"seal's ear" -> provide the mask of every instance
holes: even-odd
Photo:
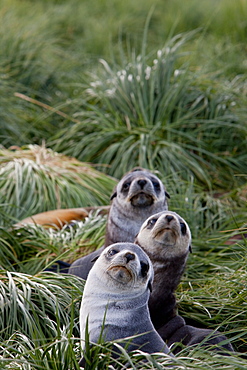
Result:
[[[165,194],[168,199],[170,199],[170,196],[168,192],[166,191],[165,190]]]
[[[192,253],[192,247],[193,246],[189,245],[189,252]]]
[[[117,192],[116,191],[111,195],[110,200],[115,199],[113,198],[117,197]]]
[[[150,280],[148,283],[148,287],[150,291],[151,293],[152,291],[152,284]]]
[[[92,263],[96,261],[99,257],[101,255],[98,255],[91,260]]]
[[[145,169],[141,167],[135,167],[129,172],[131,173],[132,172],[141,171],[145,171]]]

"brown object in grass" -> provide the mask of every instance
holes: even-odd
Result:
[[[69,223],[73,221],[79,221],[84,219],[88,216],[90,211],[99,210],[99,214],[107,214],[109,210],[109,206],[95,206],[93,207],[76,208],[62,209],[58,209],[40,213],[31,216],[24,219],[20,221],[13,226],[16,228],[21,227],[28,224],[34,224],[41,225],[45,227],[57,227],[61,229],[64,225]]]

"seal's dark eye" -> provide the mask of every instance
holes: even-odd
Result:
[[[155,190],[160,190],[160,186],[159,182],[155,181],[152,181],[153,185]]]
[[[110,257],[118,253],[118,250],[114,249],[110,249],[108,252],[108,256]]]
[[[123,191],[127,191],[128,190],[130,186],[130,182],[127,182],[123,184],[122,189]]]
[[[149,220],[147,224],[147,228],[150,229],[154,226],[157,220],[157,218],[153,218]]]
[[[181,231],[182,235],[185,235],[187,230],[186,227],[185,223],[181,222],[180,223]]]
[[[141,261],[140,263],[141,267],[141,273],[144,278],[147,274],[149,270],[149,264],[145,262]]]

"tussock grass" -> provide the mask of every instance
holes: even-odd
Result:
[[[239,187],[232,191],[205,191],[202,187],[197,185],[192,177],[188,182],[182,180],[175,176],[169,177],[163,176],[159,173],[171,198],[169,201],[169,209],[173,210],[181,215],[189,223],[194,239],[198,239],[205,236],[209,239],[212,237],[213,243],[219,239],[224,242],[234,233],[234,231],[238,232],[241,227],[245,224],[246,215],[245,202],[245,196],[246,186]],[[214,232],[221,233],[214,237]]]
[[[61,229],[46,229],[38,225],[27,225],[21,228],[8,230],[4,227],[0,227],[0,265],[9,270],[29,274],[36,274],[41,271],[52,266],[58,259],[70,263],[81,256],[87,254],[91,251],[99,248],[104,244],[104,240],[106,217],[97,215],[97,212],[90,214],[83,222],[79,222],[74,225],[66,225]]]
[[[187,66],[178,62],[184,54],[181,50],[195,34],[195,32],[177,35],[166,43],[154,56],[146,53],[146,36],[144,31],[143,48],[140,55],[132,54],[124,58],[121,66],[108,64],[105,60],[101,60],[103,67],[102,73],[95,75],[84,92],[88,95],[88,102],[81,113],[82,121],[74,124],[70,131],[62,130],[51,144],[58,150],[77,157],[83,160],[101,164],[107,163],[106,171],[115,177],[119,177],[136,164],[153,169],[158,168],[164,174],[186,180],[193,176],[197,182],[208,188],[215,187],[228,188],[237,184],[234,175],[244,172],[246,154],[240,146],[236,147],[236,142],[241,142],[246,134],[246,128],[236,109],[232,109],[238,99],[237,94],[233,94],[221,85],[207,81],[201,74],[191,73]],[[68,141],[74,143],[69,147],[65,146]],[[103,140],[96,140],[99,135]]]
[[[0,333],[1,337],[0,356],[1,366],[7,369],[60,369],[71,368],[72,364],[75,369],[79,368],[77,355],[78,351],[78,346],[74,338],[78,338],[79,331],[78,314],[79,306],[84,284],[82,280],[73,276],[49,273],[32,276],[20,273],[13,273],[1,271],[1,276],[1,328]]]
[[[235,270],[234,268],[227,267],[227,262],[220,261],[219,253],[210,250],[211,258],[209,257],[207,263],[204,263],[208,254],[205,253],[203,258],[202,254],[191,258],[192,261],[188,264],[187,275],[182,285],[177,294],[179,302],[179,313],[188,320],[188,322],[200,327],[208,327],[219,330],[226,333],[226,336],[230,339],[233,346],[241,352],[246,352],[246,337],[247,333],[245,321],[246,321],[246,306],[245,271],[245,267],[239,267]],[[242,255],[242,259],[246,262],[245,258]]]
[[[75,159],[64,156],[42,146],[31,145],[25,148],[14,150],[8,150],[4,149],[0,150],[0,172],[1,176],[0,183],[1,190],[0,199],[2,206],[2,211],[10,215],[14,216],[19,220],[36,213],[59,208],[67,208],[80,207],[94,205],[108,204],[112,190],[115,184],[115,180],[101,173],[93,168],[90,164],[82,163]]]
[[[48,140],[54,133],[65,127],[70,127],[75,113],[77,115],[85,96],[81,84],[85,79],[85,72],[97,70],[99,57],[109,61],[113,53],[118,65],[124,57],[118,46],[120,38],[125,51],[132,45],[138,55],[141,51],[141,41],[143,37],[143,30],[148,13],[153,8],[147,40],[147,54],[161,48],[170,36],[201,28],[202,33],[189,42],[189,50],[194,52],[188,57],[193,70],[209,71],[214,75],[209,77],[211,83],[219,75],[222,82],[246,73],[245,56],[246,22],[246,11],[245,0],[237,0],[233,3],[229,0],[216,2],[188,0],[186,3],[157,0],[154,7],[153,0],[144,0],[141,8],[138,3],[129,0],[123,4],[113,0],[112,7],[97,1],[93,4],[77,0],[65,1],[44,1],[36,2],[30,6],[30,1],[2,0],[0,12],[1,21],[0,30],[1,41],[0,60],[0,106],[5,108],[0,112],[1,141],[7,147],[11,145],[25,145],[29,143],[41,144],[43,139]],[[57,109],[63,110],[69,117],[64,120],[56,113],[14,96],[17,91]]]
[[[41,7],[37,3],[31,8],[28,3],[24,2],[18,6],[17,2],[2,1],[0,12],[1,21],[0,30],[1,45],[0,52],[0,89],[1,93],[0,104],[3,108],[0,113],[0,135],[1,143],[6,146],[13,145],[21,145],[29,143],[31,141],[36,142],[45,135],[51,135],[54,129],[53,123],[43,116],[42,126],[39,119],[42,115],[42,111],[36,107],[27,104],[14,96],[16,92],[23,93],[33,97],[37,97],[42,100],[51,103],[52,100],[55,105],[55,89],[58,89],[57,77],[55,75],[55,67],[52,62],[52,56],[55,39],[50,31],[49,22],[45,15],[40,14]]]
[[[35,341],[41,345],[51,340],[59,334],[59,332],[63,327],[71,330],[74,334],[78,336],[78,309],[84,284],[82,280],[73,276],[57,274],[50,272],[36,276],[13,272],[1,271],[1,327],[0,334],[3,341],[7,340],[16,333],[20,333]],[[77,321],[73,322],[74,318]]]
[[[109,204],[109,198],[116,181],[102,172],[119,177],[137,164],[158,172],[171,196],[169,208],[181,214],[191,227],[193,239],[193,254],[189,257],[187,269],[177,292],[179,312],[192,324],[224,331],[239,353],[224,357],[198,346],[186,348],[172,360],[175,369],[246,369],[246,239],[229,246],[229,238],[238,232],[243,234],[246,221],[246,31],[247,8],[245,0],[212,0],[162,1],[143,0],[141,8],[137,1],[90,2],[77,0],[57,1],[2,0],[0,8],[0,173],[0,262],[1,270],[0,368],[13,370],[78,369],[78,361],[81,357],[78,324],[79,305],[84,283],[81,279],[66,275],[40,272],[59,259],[70,261],[103,244],[106,219],[95,213],[79,225],[65,227],[61,230],[48,230],[32,225],[14,231],[10,226],[23,217],[54,208]],[[132,369],[165,369],[171,361],[163,354],[149,355],[137,352],[130,356],[124,352],[122,361],[113,361],[103,342],[89,368],[122,369],[127,360]],[[79,160],[93,162],[101,172]],[[67,158],[65,154],[73,155],[77,159]],[[50,150],[41,145],[48,142]]]
[[[207,242],[193,240],[193,253],[189,258],[186,273],[180,285],[177,293],[179,313],[196,326],[208,327],[224,331],[237,350],[244,353],[246,349],[245,343],[247,334],[245,305],[246,299],[245,279],[246,253],[246,245],[241,243],[234,246],[224,246],[218,232],[213,233],[218,236],[217,246],[203,236],[203,230],[201,230],[201,238]],[[42,369],[50,368],[44,366],[53,366],[54,357],[60,363],[61,358],[67,357],[67,361],[80,358],[78,347],[78,339],[72,339],[67,330],[57,333],[59,326],[54,323],[54,319],[62,327],[62,322],[68,320],[72,317],[73,323],[64,325],[72,330],[78,317],[78,311],[71,315],[72,306],[68,304],[64,294],[67,292],[69,300],[71,293],[71,284],[75,284],[75,298],[79,305],[80,299],[77,291],[83,289],[83,282],[78,278],[65,275],[46,273],[34,277],[20,273],[7,273],[3,272],[1,276],[3,296],[7,299],[14,300],[17,304],[2,305],[5,309],[20,310],[25,313],[23,306],[28,308],[28,312],[37,306],[34,317],[32,312],[32,319],[36,323],[30,327],[24,320],[12,323],[13,318],[18,318],[20,314],[12,314],[6,315],[10,321],[8,327],[13,336],[3,342],[3,346],[18,346],[18,350],[4,350],[4,355],[8,357],[10,352],[14,358],[21,358],[22,366],[39,366],[42,357],[44,362]],[[237,355],[231,356],[229,362],[219,356],[211,356],[209,352],[204,352],[199,348],[195,350],[191,348],[178,356],[175,363],[178,368],[203,368],[207,363],[209,356],[211,368],[237,366],[245,361]],[[135,354],[131,358],[134,368],[164,368],[167,360],[161,355],[155,356],[153,360],[148,355],[148,363],[142,363],[142,354]],[[39,310],[45,310],[48,320],[52,317],[52,324],[48,321],[45,329],[37,327],[37,322],[44,321],[44,313]],[[104,359],[99,356],[97,362],[98,368],[104,368],[105,361],[110,361],[109,357]],[[22,334],[25,330],[31,331],[31,337],[20,343]],[[54,340],[41,332],[47,330],[53,332]],[[37,258],[32,261],[38,268],[38,262]],[[15,332],[16,325],[24,325]],[[33,340],[33,336],[36,331],[35,337],[38,340]],[[120,368],[115,364],[112,368]],[[68,354],[73,350],[73,356]],[[54,237],[60,238],[52,232]],[[16,244],[20,241],[16,238]],[[52,352],[53,360],[50,358]],[[42,340],[42,347],[39,346]],[[94,232],[98,232],[97,227]]]

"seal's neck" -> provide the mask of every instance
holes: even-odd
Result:
[[[158,329],[176,315],[176,302],[175,291],[180,281],[186,265],[187,253],[180,256],[164,260],[158,260],[150,256],[153,263],[154,271],[154,275],[153,290],[150,297],[149,302],[150,315],[153,323],[156,329]]]
[[[134,295],[126,294],[106,294],[108,293],[103,294],[91,295],[93,294],[88,295],[86,294],[83,299],[83,304],[81,308],[81,316],[84,323],[85,321],[84,316],[89,318],[89,324],[90,330],[101,325],[105,316],[105,325],[112,325],[122,327],[126,326],[129,321],[129,318],[132,314],[137,315],[140,317],[144,316],[148,314],[147,304],[148,304],[149,293],[150,292],[146,291],[141,294],[132,294]]]
[[[105,247],[118,242],[133,242],[135,237],[139,230],[142,224],[145,219],[145,211],[143,216],[139,211],[139,210],[134,208],[130,211],[129,207],[125,208],[115,200],[115,203],[112,204],[108,217],[107,224],[106,228],[105,241],[104,245]]]
[[[129,309],[133,306],[134,307],[139,307],[139,301],[142,307],[143,303],[147,304],[150,293],[148,288],[134,288],[136,287],[126,289],[120,287],[114,289],[114,286],[106,284],[105,277],[99,274],[92,269],[90,272],[90,274],[85,286],[83,294],[83,302],[89,302],[88,306],[95,307],[95,306],[104,307],[110,306],[117,309]]]
[[[157,213],[168,208],[165,202],[155,201],[152,205],[145,207],[135,207],[130,204],[121,204],[116,197],[112,203],[108,217],[106,229],[105,241],[104,245],[105,247],[114,243],[121,242],[133,242],[143,223],[150,215]]]

